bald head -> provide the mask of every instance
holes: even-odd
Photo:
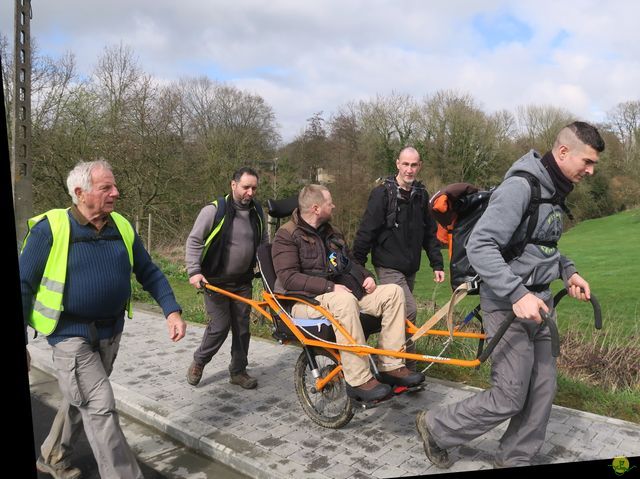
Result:
[[[399,154],[399,158],[403,157],[417,157],[419,161],[420,157],[419,153],[414,147],[410,146],[407,146],[402,149]]]
[[[419,153],[414,147],[409,146],[402,149],[396,161],[396,165],[398,172],[396,179],[400,187],[407,190],[410,189],[415,179],[421,168],[422,164]]]

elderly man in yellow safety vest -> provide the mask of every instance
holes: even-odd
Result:
[[[184,337],[186,325],[181,316],[181,309],[165,276],[153,262],[128,220],[112,210],[119,195],[111,167],[105,160],[78,163],[68,176],[67,184],[73,203],[72,208],[52,210],[28,220],[29,230],[25,239],[19,262],[24,317],[30,326],[46,337],[53,350],[53,358],[63,399],[51,430],[41,447],[41,454],[36,463],[37,469],[58,478],[79,478],[82,472],[70,462],[74,439],[82,424],[97,462],[101,477],[142,478],[142,473],[120,427],[113,392],[108,379],[116,357],[124,324],[125,311],[130,318],[131,273],[156,300],[166,316],[170,340],[177,341]]]

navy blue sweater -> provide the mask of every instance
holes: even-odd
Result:
[[[118,318],[112,325],[97,328],[99,339],[107,339],[123,331],[125,307],[131,293],[130,265],[125,245],[114,223],[110,218],[100,232],[80,214],[76,207],[72,207],[69,213],[71,229],[67,273],[63,297],[63,314],[54,332],[47,337],[49,343],[54,344],[69,337],[84,337],[89,339],[89,330],[86,323],[73,320],[68,317],[90,320]],[[48,219],[44,219],[32,229],[19,260],[24,319],[29,318],[52,244],[52,234]],[[165,316],[181,309],[164,274],[152,261],[137,233],[133,245],[133,271],[138,281],[161,307]]]

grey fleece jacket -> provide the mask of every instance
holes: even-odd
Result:
[[[505,248],[514,234],[519,238],[524,238],[528,223],[528,219],[518,228],[530,202],[531,192],[527,179],[512,175],[517,171],[526,171],[537,177],[541,185],[541,197],[545,199],[553,196],[555,189],[551,178],[540,161],[541,157],[536,151],[532,150],[512,165],[505,175],[505,179],[492,194],[486,210],[476,224],[466,247],[469,261],[481,278],[480,292],[481,306],[484,311],[510,310],[513,304],[529,292],[526,286],[547,284],[562,277],[565,282],[577,271],[573,263],[556,249],[534,244],[527,244],[522,255],[507,264],[500,253],[500,248]],[[539,207],[538,221],[533,233],[532,241],[558,241],[563,231],[563,219],[561,206],[543,203]],[[547,289],[535,295],[546,301],[551,297],[551,291]]]
[[[225,276],[241,274],[247,271],[253,260],[255,253],[253,245],[253,232],[249,218],[249,206],[245,207],[236,203],[236,214],[233,221],[232,233],[223,256],[221,274]],[[214,222],[217,209],[217,205],[209,204],[201,210],[186,241],[185,260],[187,271],[189,277],[201,273],[201,261],[206,239],[210,233]],[[266,228],[263,227],[261,243],[267,242],[268,238]]]

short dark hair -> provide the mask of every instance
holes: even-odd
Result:
[[[596,127],[588,123],[580,121],[575,121],[565,127],[570,129],[582,143],[591,147],[599,153],[605,150],[605,143]]]
[[[255,170],[249,167],[244,166],[240,168],[233,173],[232,180],[238,182],[240,181],[241,177],[245,174],[256,177],[257,180],[259,180],[259,176]]]

